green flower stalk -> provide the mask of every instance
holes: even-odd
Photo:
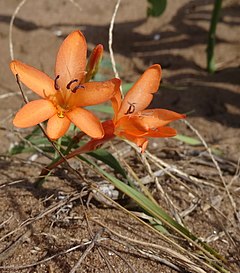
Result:
[[[219,18],[222,2],[222,0],[215,0],[214,7],[212,14],[211,22],[209,31],[208,36],[207,55],[207,69],[209,73],[214,73],[216,69],[215,65],[214,56],[214,51],[216,40],[216,29]]]

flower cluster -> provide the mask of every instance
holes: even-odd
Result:
[[[161,67],[157,64],[153,65],[147,69],[126,95],[123,99],[120,90],[121,81],[116,78],[102,82],[98,82],[90,81],[96,72],[103,53],[103,49],[102,45],[96,46],[87,63],[87,45],[84,35],[79,31],[74,31],[64,40],[57,54],[55,69],[55,78],[51,79],[48,75],[36,69],[17,60],[11,62],[10,67],[14,75],[31,90],[42,98],[29,102],[18,111],[13,121],[14,126],[21,128],[31,127],[47,120],[46,132],[49,137],[54,140],[63,136],[67,131],[72,123],[92,139],[89,143],[88,150],[96,149],[99,145],[116,136],[130,140],[139,146],[143,153],[147,145],[149,137],[171,137],[176,135],[175,129],[166,126],[169,122],[186,117],[185,116],[172,111],[161,109],[146,109],[152,100],[154,93],[158,90],[161,77]],[[103,103],[111,99],[114,114],[113,118],[102,123],[95,115],[82,107]]]

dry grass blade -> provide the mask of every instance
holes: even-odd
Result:
[[[206,273],[206,271],[202,269],[193,262],[187,258],[187,257],[172,249],[168,248],[167,247],[142,241],[141,241],[124,236],[116,232],[105,225],[101,222],[95,219],[90,219],[94,222],[105,228],[110,234],[111,236],[113,235],[133,245],[134,246],[143,247],[160,250],[162,252],[179,261],[181,266],[186,266],[186,265],[190,268],[194,269],[194,272],[202,273]],[[113,236],[111,238],[114,240]]]
[[[118,72],[116,68],[116,64],[112,47],[113,37],[113,29],[115,21],[116,16],[118,11],[119,5],[120,7],[121,0],[117,0],[113,14],[111,20],[109,28],[109,49],[111,61],[113,70],[116,78],[119,78]]]
[[[238,219],[237,215],[236,204],[232,196],[229,191],[227,184],[224,178],[221,170],[218,163],[215,159],[210,148],[207,144],[203,137],[202,136],[197,129],[194,128],[187,120],[183,120],[183,121],[198,137],[206,149],[209,154],[211,159],[215,166],[219,174],[219,176],[221,180],[225,190],[229,199],[235,214],[236,218]]]
[[[13,42],[13,38],[12,34],[13,30],[13,24],[16,17],[21,8],[22,8],[27,1],[28,0],[22,0],[18,5],[14,11],[11,17],[11,19],[9,27],[9,48],[11,60],[15,59],[14,58]]]
[[[34,267],[38,265],[43,264],[61,255],[63,255],[69,253],[85,246],[90,244],[92,242],[90,241],[89,241],[70,248],[64,251],[62,251],[49,257],[45,259],[43,259],[34,263],[28,264],[21,266],[16,266],[18,265],[12,266],[0,266],[0,269],[4,270],[20,270],[29,268]],[[13,271],[15,272],[17,271]]]
[[[172,178],[182,186],[188,190],[192,195],[197,197],[201,201],[201,197],[197,191],[193,191],[189,186],[184,183],[177,177],[175,176],[178,176],[187,181],[197,185],[201,184],[212,187],[218,189],[220,188],[216,186],[209,182],[195,177],[187,174],[182,171],[178,169],[174,166],[170,165],[162,160],[151,153],[147,151],[145,153],[147,156],[151,161],[153,163],[158,167],[162,170],[161,171],[165,173]],[[224,214],[223,212],[222,212],[211,203],[207,201],[205,201],[206,205],[204,205],[208,208],[212,208],[222,217],[226,220],[230,221],[229,220]],[[134,149],[138,149],[136,147],[131,144],[130,144]],[[224,189],[222,186],[220,189]]]
[[[219,257],[222,257],[221,256],[208,246],[202,242],[201,242],[203,245],[198,244],[191,236],[195,237],[191,233],[190,237],[184,233],[181,232],[181,235],[186,239],[191,242],[191,244],[195,245],[201,252],[205,254],[206,261],[210,261],[208,263],[200,259],[199,258],[195,253],[189,253],[179,244],[163,234],[137,217],[132,213],[121,206],[117,203],[116,202],[116,206],[120,208],[124,211],[129,214],[147,227],[155,232],[162,238],[171,245],[176,248],[183,253],[190,256],[195,260],[196,260],[202,264],[203,264],[215,272],[219,272],[218,269],[214,268],[211,264],[213,263],[211,262],[219,262]],[[110,175],[109,175],[98,167],[97,166],[93,167],[91,164],[87,166],[94,169],[99,175],[103,175],[107,180],[112,183],[122,191],[130,197],[134,195],[135,190],[126,185],[124,186],[114,182],[112,181],[117,181],[121,182],[118,179],[114,178],[110,179]],[[139,201],[139,204],[144,204],[143,209],[145,209],[150,208],[145,203],[147,200],[147,203],[152,202],[143,195],[141,195],[141,201]],[[166,219],[162,218],[161,217],[161,221],[163,221],[167,226],[171,226],[172,229],[179,233],[181,231],[178,228],[169,223]],[[220,266],[220,271],[224,272],[228,272],[225,269]],[[131,189],[131,194],[127,189]],[[125,186],[127,188],[126,190],[124,190]],[[186,229],[183,227],[181,227],[181,229]],[[211,252],[214,252],[215,254],[211,254]],[[159,207],[158,207],[158,211],[161,208]],[[215,255],[219,256],[218,259]],[[132,197],[135,201],[137,200]],[[205,249],[205,247],[210,249]],[[87,164],[86,161],[85,164]],[[155,217],[158,218],[158,216]],[[157,212],[160,213],[159,211]]]
[[[192,271],[190,272],[203,273],[207,273],[207,272],[199,267],[198,267],[192,263],[188,263],[190,262],[185,260],[187,259],[182,255],[179,255],[179,252],[177,257],[176,255],[174,258],[175,262],[178,261],[182,268],[187,268]],[[166,260],[161,258],[155,254],[149,253],[147,251],[143,251],[142,249],[137,248],[138,252],[146,256],[151,259],[154,259],[162,263],[163,263],[171,268],[180,272],[183,272],[183,270],[179,267]],[[183,258],[185,259],[182,259]]]
[[[83,261],[90,252],[94,247],[95,244],[99,238],[100,238],[103,231],[102,229],[97,233],[96,233],[94,237],[91,241],[91,242],[88,246],[87,248],[81,256],[77,263],[75,265],[71,270],[69,273],[75,273],[78,269]]]
[[[176,180],[176,177],[173,176],[172,173],[187,181],[197,185],[201,183],[201,184],[213,187],[213,188],[216,187],[216,186],[209,182],[202,179],[197,178],[184,172],[180,170],[176,167],[165,162],[161,159],[157,157],[151,153],[147,151],[144,153],[151,159],[153,163],[158,164],[159,167],[167,174],[171,176]],[[131,147],[135,148],[134,146]],[[188,188],[189,190],[191,189],[189,188]]]
[[[36,221],[55,211],[63,206],[69,202],[71,202],[80,198],[81,196],[82,195],[78,193],[71,196],[65,200],[63,200],[57,204],[55,204],[51,206],[34,217],[29,218],[27,219],[23,222],[18,225],[18,227],[11,231],[6,234],[0,238],[0,241],[2,241],[11,235],[20,230],[30,225]]]
[[[171,268],[179,272],[183,272],[183,271],[180,267],[165,259],[158,256],[158,255],[151,253],[148,252],[148,251],[138,248],[140,247],[135,247],[136,250],[145,257],[152,259],[150,260],[155,260],[169,267],[170,268]]]
[[[6,260],[10,255],[11,257],[16,250],[17,252],[17,247],[23,243],[28,238],[29,238],[32,232],[31,230],[27,230],[27,231],[16,239],[15,242],[14,242],[4,250],[0,253],[0,263],[1,263]]]

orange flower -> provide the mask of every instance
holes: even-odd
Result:
[[[104,135],[103,127],[97,117],[87,110],[82,107],[101,103],[111,99],[120,86],[120,80],[116,78],[105,82],[88,82],[96,72],[98,64],[101,58],[103,50],[102,45],[98,45],[93,51],[86,68],[86,62],[87,48],[86,41],[83,35],[80,31],[74,31],[64,40],[57,54],[55,70],[55,80],[52,79],[44,73],[19,61],[15,60],[11,62],[10,67],[14,75],[18,75],[19,79],[23,83],[34,92],[39,95],[42,99],[32,101],[26,104],[15,116],[13,123],[16,127],[23,128],[34,126],[48,119],[47,128],[47,134],[52,139],[57,139],[64,135],[72,122],[82,131],[93,138],[102,138]]]
[[[141,148],[141,152],[144,152],[148,143],[148,137],[154,137],[158,138],[163,137],[172,137],[176,135],[176,130],[166,125],[172,121],[179,119],[185,118],[185,114],[179,114],[175,112],[163,109],[145,109],[150,103],[153,97],[153,93],[156,93],[159,87],[161,76],[161,69],[160,65],[156,64],[148,68],[140,78],[129,91],[122,101],[121,94],[119,86],[112,100],[112,104],[114,111],[114,116],[112,120],[108,120],[102,123],[104,131],[104,137],[100,139],[96,139],[92,138],[89,142],[66,155],[65,159],[69,159],[80,154],[90,152],[98,148],[106,142],[117,136],[125,138],[133,142]],[[65,160],[60,158],[60,160],[50,165],[43,169],[41,174],[42,176],[46,175],[54,168],[60,164]]]
[[[161,75],[161,69],[160,65],[156,64],[148,68],[144,73],[128,92],[122,101],[120,91],[118,91],[112,101],[114,112],[113,124],[114,128],[114,134],[127,139],[135,143],[140,147],[143,153],[146,148],[149,137],[171,137],[176,135],[176,130],[166,126],[170,122],[178,119],[185,118],[185,115],[163,109],[145,109],[150,103],[153,97],[153,93],[157,92],[160,83]]]

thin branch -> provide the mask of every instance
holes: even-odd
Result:
[[[121,0],[117,0],[117,2],[115,6],[114,12],[111,19],[109,30],[109,49],[111,61],[113,70],[116,78],[119,78],[119,76],[118,72],[116,68],[116,64],[112,47],[113,37],[113,29],[115,20],[119,6],[121,2]]]
[[[13,41],[12,32],[14,20],[15,20],[16,16],[20,10],[26,2],[28,0],[22,0],[18,5],[14,11],[11,17],[11,19],[9,29],[9,48],[11,60],[15,59],[14,58]]]

